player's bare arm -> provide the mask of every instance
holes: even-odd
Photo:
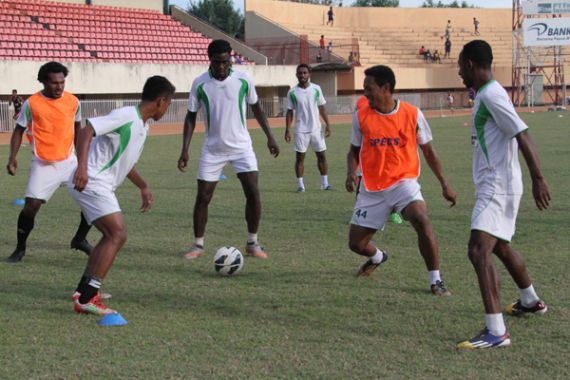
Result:
[[[195,129],[197,113],[188,111],[185,118],[184,122],[183,133],[183,140],[182,149],[180,157],[178,161],[178,168],[181,172],[185,172],[189,158],[189,146]]]
[[[345,185],[347,192],[354,192],[358,183],[358,177],[356,173],[358,166],[358,160],[360,151],[360,147],[355,146],[351,145],[348,152],[347,157],[347,176]]]
[[[17,124],[13,132],[11,137],[9,158],[7,166],[6,166],[8,174],[13,176],[16,175],[18,164],[16,158],[18,152],[21,145],[22,139],[23,134],[25,130],[25,128]]]
[[[142,204],[139,212],[145,212],[150,210],[154,201],[153,196],[147,184],[138,172],[134,166],[128,174],[127,173],[127,178],[136,186],[140,189],[141,195]]]
[[[271,155],[275,157],[279,156],[279,147],[271,132],[267,118],[265,114],[261,108],[259,102],[252,105],[251,106],[254,116],[257,121],[267,137],[267,145]]]
[[[77,150],[77,145],[79,133],[81,129],[81,122],[74,122],[74,145],[76,148]]]
[[[532,189],[533,195],[536,205],[539,210],[544,210],[548,208],[551,198],[546,180],[542,174],[540,167],[540,161],[532,140],[527,132],[525,130],[516,136],[519,148],[522,153],[530,173],[532,181]]]
[[[330,123],[328,117],[328,115],[324,106],[323,104],[322,106],[318,106],[320,116],[325,122],[325,137],[327,137],[328,138],[331,134]]]
[[[286,115],[286,119],[285,117],[286,122],[285,133],[285,141],[288,143],[290,143],[291,139],[290,128],[292,124],[293,120],[294,114],[293,110],[287,110]]]
[[[93,128],[88,122],[86,126],[79,131],[76,138],[76,148],[78,164],[73,180],[74,188],[80,192],[84,190],[88,182],[87,167],[89,147],[95,132]]]
[[[431,143],[420,145],[423,154],[430,168],[440,183],[442,190],[442,194],[445,199],[451,203],[450,206],[451,207],[455,206],[456,202],[456,193],[451,187],[448,183],[443,173],[443,169],[441,163],[437,154]]]

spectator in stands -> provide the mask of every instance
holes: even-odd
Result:
[[[425,45],[422,45],[419,50],[418,54],[423,57],[425,54],[426,50],[424,46]]]
[[[236,64],[240,65],[243,64],[244,60],[244,58],[240,55],[242,54],[238,54],[236,58]]]
[[[451,46],[452,44],[450,39],[448,38],[447,38],[444,45],[445,51],[444,58],[450,58]]]
[[[447,23],[446,28],[445,26],[445,31],[443,36],[441,36],[441,39],[445,38],[444,37],[449,39],[451,37],[452,29],[451,20],[448,20]]]
[[[348,60],[349,64],[354,62],[354,56],[353,51],[350,51],[348,58]]]
[[[326,42],[324,36],[325,35],[321,35],[321,37],[319,41],[319,46],[321,50],[324,50],[326,47]]]
[[[469,88],[468,91],[468,101],[469,107],[472,107],[474,104],[474,100],[476,95],[476,91],[472,88]]]
[[[13,119],[15,120],[17,119],[21,109],[24,101],[22,97],[17,94],[17,90],[13,88],[11,97],[9,99],[9,106],[12,105],[14,106],[14,112]]]
[[[440,63],[441,65],[441,58],[439,53],[437,49],[433,52],[432,61],[436,63]]]
[[[24,102],[11,138],[7,172],[12,176],[16,175],[18,164],[16,158],[25,130],[32,139],[33,155],[28,183],[25,192],[25,204],[19,215],[17,225],[17,246],[7,261],[13,263],[21,261],[25,254],[27,238],[34,227],[35,217],[42,205],[49,200],[61,184],[67,183],[77,165],[77,159],[74,153],[74,141],[81,127],[81,113],[79,99],[64,90],[68,69],[59,62],[49,62],[40,67],[37,78],[43,85],[43,89],[31,96]],[[93,249],[86,239],[90,227],[82,213],[81,221],[78,229],[70,244],[72,248],[82,251],[89,255]]]
[[[229,58],[231,46],[227,41],[219,39],[210,43],[207,50],[210,63],[209,70],[196,78],[191,87],[187,114],[184,122],[183,143],[178,165],[179,171],[185,171],[189,160],[189,147],[196,125],[197,112],[203,107],[205,113],[206,127],[206,135],[200,155],[197,174],[197,192],[193,215],[194,241],[190,249],[184,256],[188,259],[194,259],[204,254],[204,239],[208,213],[208,207],[223,169],[227,163],[231,163],[243,189],[246,198],[245,215],[248,230],[245,254],[253,257],[268,258],[266,254],[259,244],[257,236],[261,215],[261,201],[258,183],[258,166],[250,135],[247,129],[245,115],[249,104],[255,118],[266,136],[268,152],[276,158],[279,154],[279,147],[270,129],[267,118],[260,105],[253,81],[246,72],[232,70]]]
[[[427,49],[424,54],[424,61],[429,62],[431,62],[432,58],[432,54],[430,50],[431,49]]]
[[[473,18],[474,33],[472,34],[479,36],[477,35],[481,35],[480,34],[478,30],[479,26],[479,21],[475,18],[477,17],[473,17]]]
[[[333,8],[334,7],[330,6],[328,11],[327,13],[328,17],[328,21],[327,21],[326,25],[329,25],[334,26],[334,13]]]
[[[322,63],[322,56],[320,51],[318,51],[316,57],[316,62],[320,63],[321,61]]]
[[[329,54],[332,53],[333,48],[333,44],[332,41],[329,41],[328,45],[327,46],[327,51]]]

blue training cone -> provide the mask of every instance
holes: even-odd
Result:
[[[21,206],[25,205],[25,200],[20,198],[18,198],[14,200],[13,203],[14,206]]]
[[[113,313],[103,316],[103,317],[98,323],[99,326],[123,326],[127,324],[128,323],[127,321],[121,314],[117,313]]]
[[[219,178],[219,180],[225,180],[227,177],[222,173]]]

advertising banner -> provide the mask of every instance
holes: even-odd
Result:
[[[561,18],[536,18],[524,19],[523,24],[524,46],[551,46],[570,45],[570,17],[563,17]]]
[[[566,14],[570,16],[570,0],[549,1],[534,0],[522,1],[523,15],[528,15],[547,14],[562,15]]]

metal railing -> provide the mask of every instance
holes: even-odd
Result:
[[[137,105],[140,100],[132,99],[122,99],[118,100],[81,100],[82,119],[105,115],[117,108]],[[446,104],[447,92],[431,92],[429,93],[408,93],[396,94],[395,97],[405,101],[423,109],[440,109]],[[362,95],[348,95],[346,96],[327,97],[326,109],[328,114],[334,115],[352,114],[357,99]],[[175,99],[162,119],[154,124],[182,124],[186,115],[188,100],[184,99]],[[260,105],[268,117],[284,117],[287,109],[287,102],[285,97],[277,98],[259,98]],[[15,123],[13,119],[13,108],[8,106],[8,101],[0,101],[0,132],[8,132],[14,129]],[[467,94],[453,93],[458,107],[467,106]],[[250,107],[248,107],[247,118],[254,118]],[[201,111],[198,116],[199,121],[204,120]]]

